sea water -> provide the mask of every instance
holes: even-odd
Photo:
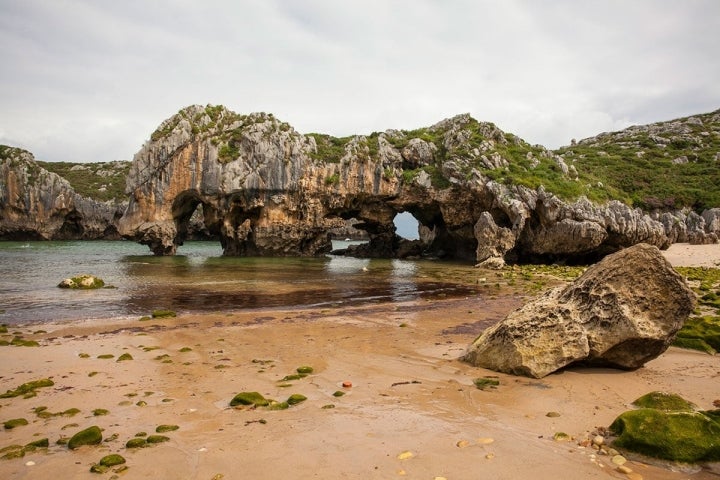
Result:
[[[176,257],[153,257],[146,246],[127,241],[52,241],[48,242],[0,242],[0,324],[18,324],[140,316],[148,315],[155,309],[170,309],[182,313],[274,308],[301,308],[350,305],[389,301],[403,301],[471,294],[475,291],[459,278],[471,266],[423,260],[362,259],[330,255],[314,258],[224,257],[218,242],[188,242],[179,248]],[[102,278],[108,288],[93,290],[69,290],[56,287],[63,279],[85,273]],[[347,242],[334,242],[335,249],[347,246]]]

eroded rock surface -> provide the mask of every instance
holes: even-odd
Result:
[[[0,239],[19,240],[120,239],[116,225],[126,205],[109,202],[100,202],[78,195],[66,180],[54,173],[49,172],[37,164],[32,154],[22,149],[0,146]]]
[[[220,238],[225,255],[318,256],[331,250],[329,232],[355,218],[355,227],[368,233],[369,243],[353,253],[373,257],[393,257],[419,254],[476,261],[589,261],[643,241],[661,248],[692,237],[700,241],[713,241],[707,225],[719,226],[714,217],[679,212],[652,216],[614,200],[599,206],[584,199],[567,203],[540,186],[534,189],[504,181],[501,177],[512,163],[529,172],[536,168],[553,170],[566,182],[577,182],[578,171],[561,157],[540,146],[533,146],[489,123],[479,122],[464,114],[412,132],[394,130],[340,139],[318,134],[303,135],[269,114],[239,115],[220,106],[189,106],[164,122],[135,156],[126,188],[131,200],[119,224],[122,235],[148,245],[156,255],[173,254],[188,236],[189,219],[200,205],[208,234]],[[420,242],[411,244],[400,241],[392,221],[398,212],[410,212],[419,221]]]
[[[675,272],[656,247],[645,244],[639,244],[606,257],[590,268],[572,284],[554,289],[510,314],[505,319],[481,334],[469,348],[463,359],[474,365],[502,372],[540,378],[575,363],[624,369],[637,369],[666,350],[694,307],[695,295],[680,275]]]

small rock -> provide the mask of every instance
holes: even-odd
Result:
[[[604,438],[602,435],[598,435],[594,437],[592,441],[594,445],[600,446],[604,444]]]
[[[621,473],[627,474],[632,473],[632,469],[624,465],[618,465],[617,467],[617,471],[619,471]]]
[[[616,455],[612,457],[611,461],[616,465],[620,466],[624,465],[627,461],[627,459],[621,455]]]
[[[631,480],[643,480],[643,476],[638,473],[634,472],[633,472],[626,474],[628,479]]]
[[[456,446],[460,448],[464,448],[470,445],[470,442],[466,440],[461,440],[456,443]]]
[[[562,416],[560,414],[560,413],[552,411],[547,413],[546,412],[546,417],[554,418]]]
[[[33,466],[37,464],[33,461],[28,461],[24,464],[27,466]]]
[[[490,438],[480,438],[477,440],[478,444],[484,445],[486,444],[490,444],[494,442],[494,439]]]
[[[342,387],[345,388],[351,388],[352,386],[352,382],[348,381],[344,381],[342,384]]]
[[[490,453],[486,454],[485,458],[489,460],[493,459],[495,456],[495,454],[493,453]]]

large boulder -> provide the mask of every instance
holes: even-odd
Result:
[[[572,284],[552,290],[508,315],[503,321],[485,331],[474,341],[463,358],[474,365],[502,372],[540,378],[569,365],[578,363],[624,369],[637,369],[666,350],[694,307],[695,295],[680,275],[675,272],[656,247],[645,244],[639,244],[608,256],[590,268]]]

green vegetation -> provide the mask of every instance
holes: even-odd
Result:
[[[14,346],[33,347],[37,347],[41,345],[38,342],[33,340],[26,340],[19,336],[14,336],[12,340],[8,342],[8,341],[4,340],[0,340],[0,346]]]
[[[180,427],[177,425],[159,425],[156,429],[156,433],[164,433],[178,430]]]
[[[93,473],[106,473],[111,467],[124,464],[126,463],[126,459],[118,454],[111,454],[102,458],[98,463],[91,466],[90,471]]]
[[[353,137],[345,137],[339,138],[324,134],[310,133],[305,136],[314,138],[316,143],[317,148],[315,152],[311,152],[310,156],[313,160],[320,161],[327,163],[339,163],[346,152],[346,147]]]
[[[99,445],[102,441],[102,434],[101,429],[97,426],[93,426],[78,432],[69,439],[68,448],[72,450],[76,449],[84,445]]]
[[[118,362],[123,361],[133,360],[133,358],[131,354],[127,353],[123,353],[116,361]]]
[[[301,394],[293,394],[287,399],[287,403],[292,406],[303,402],[308,399],[307,398],[307,397]]]
[[[160,309],[158,310],[154,310],[152,313],[152,318],[165,318],[176,317],[176,312],[171,310]]]
[[[615,419],[608,429],[618,437],[613,441],[613,446],[652,457],[683,463],[712,462],[720,460],[720,449],[717,444],[717,440],[720,436],[720,416],[717,411],[705,412],[679,411],[664,411],[652,408],[644,408],[625,412]]]
[[[496,388],[500,384],[499,380],[495,377],[480,377],[482,378],[477,378],[473,380],[474,385],[481,390],[485,390],[489,388]]]
[[[36,391],[38,388],[49,387],[54,385],[53,381],[49,379],[41,379],[22,384],[14,390],[8,390],[6,393],[0,394],[0,398],[10,398],[20,396],[22,395],[25,398],[30,398],[36,396]]]
[[[263,396],[257,392],[241,392],[236,395],[230,402],[230,406],[240,406],[238,405],[247,406],[267,406],[270,402]]]
[[[692,349],[714,354],[720,351],[720,269],[716,268],[696,267],[677,267],[678,272],[685,276],[691,286],[698,296],[698,307],[694,315],[688,319],[678,333],[673,344],[678,347]]]
[[[6,421],[5,421],[3,425],[5,430],[10,430],[19,426],[23,426],[28,425],[28,421],[24,418],[16,418],[18,419],[13,419]]]
[[[306,374],[311,374],[314,372],[314,368],[310,366],[301,366],[296,369],[296,370],[298,374],[303,374],[308,375]]]
[[[82,196],[102,202],[106,201],[119,202],[125,200],[126,178],[130,172],[131,162],[127,161],[99,162],[87,163],[53,162],[35,161],[38,165],[48,171],[57,174],[69,182],[75,192]]]
[[[102,288],[106,285],[103,280],[92,275],[87,274],[83,274],[77,276],[65,279],[57,286],[61,288],[76,289],[95,289]]]
[[[695,409],[695,405],[685,400],[678,395],[654,391],[644,395],[633,402],[633,405],[640,408],[650,408],[665,411],[692,411]]]
[[[697,211],[720,205],[720,170],[717,165],[717,154],[720,150],[720,138],[717,134],[717,112],[655,124],[651,128],[635,127],[623,131],[603,135],[555,151],[565,158],[567,163],[574,163],[584,182],[594,180],[602,182],[613,197],[644,209],[674,209],[689,207]]]

